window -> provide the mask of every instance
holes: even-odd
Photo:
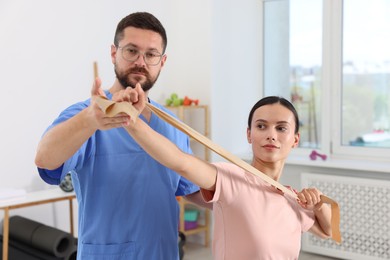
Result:
[[[334,156],[351,156],[362,155],[374,158],[390,158],[390,47],[390,31],[387,27],[390,23],[390,0],[373,0],[369,2],[362,0],[263,0],[264,20],[263,28],[264,40],[264,89],[264,95],[279,95],[289,99],[296,107],[300,116],[301,137],[300,150],[309,149],[317,149]]]
[[[390,40],[390,33],[389,29],[390,19],[390,2],[386,0],[375,0],[368,4],[367,1],[344,0],[343,23],[343,29],[342,77],[341,100],[342,104],[341,117],[341,135],[340,146],[356,146],[390,148],[390,52],[389,48]]]

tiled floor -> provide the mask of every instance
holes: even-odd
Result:
[[[185,252],[183,260],[213,260],[212,256],[211,249],[210,247],[207,248],[202,245],[193,243],[187,243],[185,246]],[[339,258],[332,258],[319,255],[302,252],[301,253],[299,259],[300,260],[335,260]]]

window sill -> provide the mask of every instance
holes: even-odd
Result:
[[[384,173],[390,173],[390,161],[379,161],[359,159],[331,158],[333,157],[328,158],[325,160],[318,158],[315,160],[311,160],[308,156],[298,155],[290,155],[286,161],[286,165],[316,167],[320,168],[341,169],[352,170],[373,172]],[[252,158],[252,154],[242,154],[238,156],[247,162],[251,162]]]
[[[291,156],[287,160],[286,165],[297,165],[326,168],[342,169],[364,171],[377,172],[386,173],[390,173],[390,162],[378,161],[360,159],[360,160],[356,159],[334,158],[328,158],[325,160],[320,159],[322,158],[317,158],[317,160],[312,160],[306,156],[295,155]]]

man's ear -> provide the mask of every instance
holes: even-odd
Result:
[[[111,46],[111,59],[113,64],[117,63],[116,62],[117,48],[113,43]]]
[[[165,63],[167,59],[167,55],[165,53],[162,57],[161,62],[160,60],[161,66],[161,68],[164,67]]]

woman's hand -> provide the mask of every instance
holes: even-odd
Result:
[[[327,205],[321,201],[321,197],[322,193],[318,189],[314,188],[307,188],[297,193],[299,200],[299,204],[304,208],[309,210],[313,210],[315,217],[315,222],[311,228],[310,227],[310,232],[322,238],[329,238],[332,236],[331,219],[331,208]]]
[[[320,197],[322,194],[318,189],[314,188],[305,188],[300,192],[296,193],[299,199],[299,204],[303,207],[307,209],[316,211],[317,210],[321,209],[323,202],[321,202],[321,198]]]
[[[135,88],[128,87],[113,94],[112,99],[113,101],[118,102],[128,102],[132,104],[137,110],[141,112],[145,107],[146,105],[146,96],[140,84],[141,83],[137,83],[135,87]]]

